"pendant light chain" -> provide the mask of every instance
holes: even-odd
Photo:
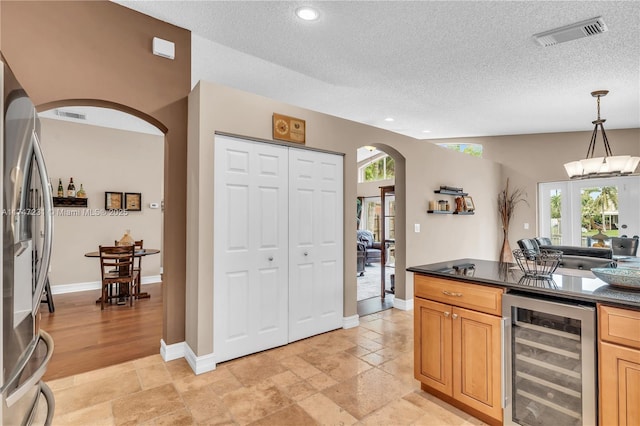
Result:
[[[605,119],[601,119],[600,108],[600,98],[607,93],[599,94],[591,93],[596,97],[597,101],[597,120],[593,121],[594,127],[590,143],[588,149],[586,158],[593,158],[595,152],[595,148],[598,128],[600,128],[603,137],[603,141],[605,149],[605,153],[606,157],[613,156],[603,125]]]

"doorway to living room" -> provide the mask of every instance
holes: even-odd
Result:
[[[372,146],[358,148],[357,221],[357,290],[358,312],[361,316],[393,307],[395,280],[395,162],[390,155]]]

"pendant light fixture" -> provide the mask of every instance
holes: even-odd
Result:
[[[601,119],[600,114],[600,98],[608,94],[608,90],[599,90],[591,93],[592,96],[597,98],[597,119],[593,121],[594,127],[586,158],[581,160],[571,162],[564,164],[565,169],[570,178],[574,179],[585,178],[614,176],[633,173],[640,162],[640,157],[633,157],[626,155],[614,156],[611,150],[603,125],[606,119]],[[605,150],[605,157],[593,157],[599,128],[601,132]]]

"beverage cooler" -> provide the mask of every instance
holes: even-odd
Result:
[[[51,253],[52,231],[52,194],[39,141],[39,121],[34,106],[6,64],[4,57],[0,53],[0,76],[2,80],[0,104],[3,112],[0,128],[3,137],[1,155],[2,164],[1,185],[3,189],[2,206],[2,302],[0,306],[0,316],[2,335],[0,342],[0,392],[2,399],[0,406],[0,425],[13,425],[50,424],[53,416],[54,404],[52,393],[42,379],[53,352],[53,342],[50,336],[39,328],[39,309],[48,271]]]
[[[530,426],[593,425],[597,424],[595,320],[595,307],[541,299],[511,294],[503,296],[503,316],[506,322],[504,337],[505,399],[504,424]]]

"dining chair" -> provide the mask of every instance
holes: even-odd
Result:
[[[135,258],[134,270],[138,272],[137,279],[138,290],[140,289],[141,281],[141,266],[142,256],[138,255]],[[143,243],[143,239],[134,241],[135,252],[138,253],[144,250]],[[119,245],[119,241],[115,240],[113,245],[118,246]]]
[[[141,284],[141,278],[142,274],[141,269],[141,263],[143,256],[139,255],[135,256],[135,260],[134,271],[137,271],[137,288],[139,291]],[[143,250],[143,240],[136,240],[138,241],[134,241],[135,252],[137,253]]]
[[[102,283],[101,310],[104,309],[105,302],[109,302],[111,299],[129,296],[130,306],[132,306],[135,292],[138,281],[138,272],[134,270],[135,254],[135,246],[132,245],[128,246],[99,246],[100,259]],[[117,294],[112,294],[112,287],[117,286]],[[124,291],[126,287],[126,294]]]

